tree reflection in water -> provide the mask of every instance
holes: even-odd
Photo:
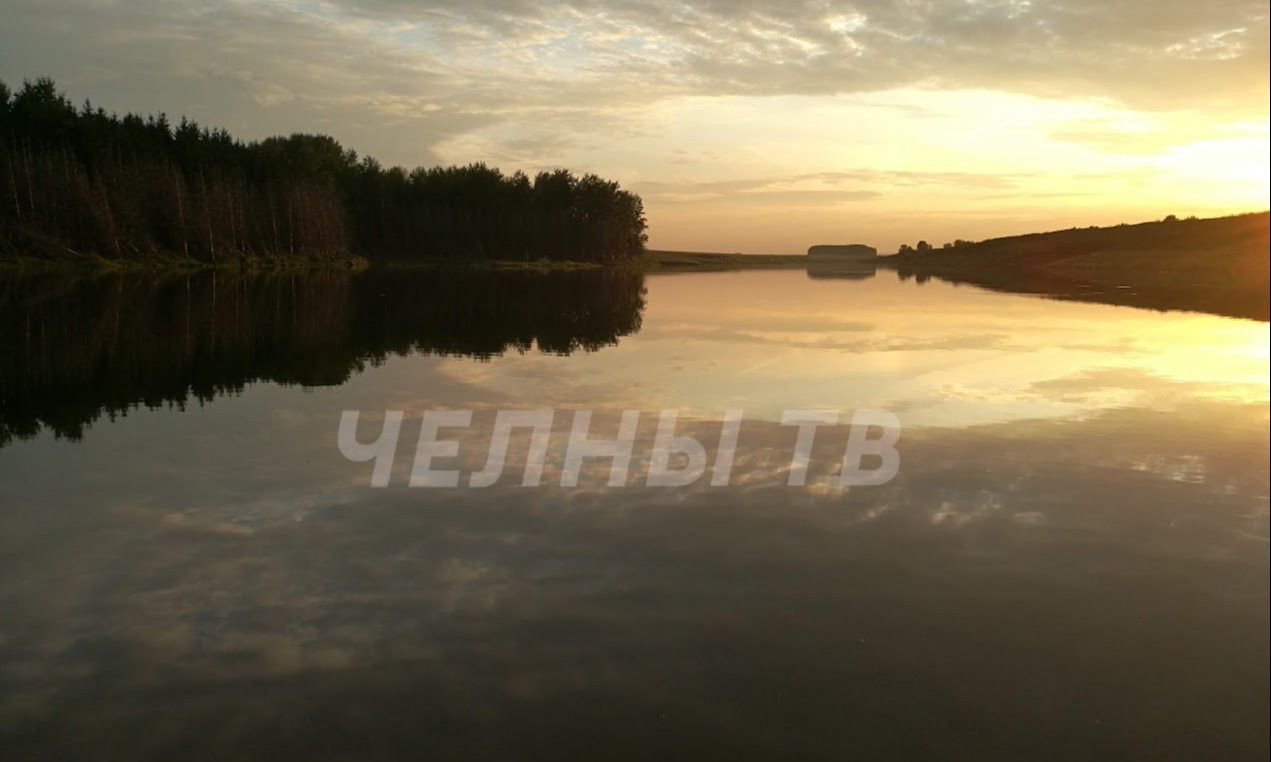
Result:
[[[123,414],[135,406],[185,405],[191,399],[203,402],[258,381],[310,386],[341,384],[368,365],[380,364],[387,356],[414,352],[486,359],[509,351],[563,354],[601,349],[640,329],[645,293],[643,275],[630,271],[513,272],[400,269],[353,273],[340,271],[254,274],[215,272],[161,276],[121,273],[81,278],[7,278],[0,285],[0,411],[0,444],[34,435],[46,426],[58,436],[77,439],[98,416]]]

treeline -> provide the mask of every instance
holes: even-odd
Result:
[[[1210,244],[1220,240],[1244,236],[1248,231],[1257,229],[1259,213],[1204,219],[1192,215],[1184,219],[1169,215],[1160,220],[1103,227],[1097,226],[1077,227],[1061,230],[1000,237],[977,242],[960,239],[936,247],[924,240],[917,241],[917,245],[901,244],[896,254],[911,258],[917,255],[987,253],[1049,259],[1064,258],[1106,249],[1155,248],[1163,247],[1174,248]]]
[[[187,120],[173,124],[164,116],[114,115],[87,102],[77,108],[46,78],[13,91],[0,81],[0,252],[12,256],[72,258],[91,256],[139,261],[174,256],[208,263],[279,258],[330,260],[357,254],[371,259],[530,260],[621,261],[643,251],[645,222],[641,198],[594,174],[577,177],[566,171],[506,175],[483,164],[415,169],[389,168],[344,148],[330,136],[299,134],[247,143]]]

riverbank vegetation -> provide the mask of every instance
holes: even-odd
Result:
[[[643,252],[645,220],[640,197],[597,175],[576,176],[568,171],[505,174],[483,164],[425,168],[385,167],[371,157],[360,157],[328,136],[299,134],[249,142],[187,120],[172,124],[166,116],[114,115],[87,102],[77,108],[46,78],[12,91],[0,81],[0,260],[230,263],[272,262],[336,262],[358,256],[374,261],[555,261],[609,263],[635,259]]]
[[[1263,212],[1208,219],[1178,219],[1172,216],[1155,222],[1072,229],[992,239],[974,243],[961,241],[944,247],[906,247],[898,254],[878,259],[880,266],[895,267],[902,278],[937,278],[956,283],[968,283],[1004,291],[1041,294],[1059,298],[1137,306],[1158,309],[1182,309],[1263,320],[1270,318],[1268,281],[1271,271],[1268,250],[1271,213]]]

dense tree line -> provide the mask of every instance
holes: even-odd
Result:
[[[643,251],[645,221],[640,197],[592,174],[580,178],[567,171],[506,175],[483,164],[415,169],[389,168],[344,148],[330,136],[297,134],[247,143],[187,120],[173,124],[164,116],[114,115],[87,102],[77,109],[48,79],[38,79],[13,92],[0,81],[0,245],[9,255],[66,256],[93,255],[124,260],[176,256],[204,262],[285,257],[323,260],[358,254],[374,259],[552,259],[614,263]]]

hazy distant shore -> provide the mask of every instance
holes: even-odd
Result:
[[[805,255],[785,254],[752,254],[655,250],[647,250],[646,255],[646,265],[650,270],[674,272],[709,271],[752,269],[803,269],[809,264]]]
[[[955,283],[966,283],[1001,291],[1163,310],[1187,310],[1262,320],[1269,320],[1268,256],[1268,212],[1217,218],[1156,221],[1107,227],[1078,228],[969,242],[944,247],[912,249],[876,258],[875,266],[895,270],[901,278],[924,280],[932,277]],[[682,272],[754,269],[803,269],[810,263],[804,255],[759,255],[653,250],[645,254],[651,271]]]

